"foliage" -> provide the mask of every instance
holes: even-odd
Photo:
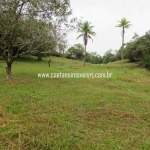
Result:
[[[123,28],[121,27],[128,28],[131,26],[130,21],[129,22],[126,18],[122,18],[121,21],[118,21],[119,24],[115,26],[118,27],[120,27]]]
[[[150,48],[150,31],[149,31],[147,32],[146,33],[146,34],[142,36],[141,37],[137,36],[134,38],[133,39],[133,40],[128,43],[127,44],[125,50],[126,57],[129,58],[130,61],[133,62],[137,61],[141,63],[141,65],[147,68],[149,68],[150,63],[149,65]]]
[[[144,67],[148,70],[150,71],[150,55],[146,55],[148,56],[144,56],[142,60],[142,63],[143,67]]]
[[[88,38],[93,40],[91,36],[91,35],[94,36],[97,34],[92,30],[94,26],[91,26],[91,22],[86,21],[84,22],[79,24],[79,27],[78,32],[81,33],[77,38],[77,39],[81,37],[83,37],[85,47],[87,45],[88,39]]]
[[[103,60],[102,56],[101,56],[95,52],[90,52],[92,53],[87,52],[86,55],[86,61],[93,64],[100,64],[104,61]]]
[[[70,47],[67,51],[65,55],[66,58],[71,59],[83,60],[85,54],[84,53],[84,48],[82,44],[75,44],[75,45]],[[86,52],[86,62],[88,62],[94,64],[101,64],[103,62],[103,58],[98,54],[95,52],[93,52],[89,53],[91,52]]]
[[[84,56],[84,48],[82,44],[75,44],[75,45],[69,48],[66,53],[66,58],[71,59],[75,59],[82,60]]]
[[[114,60],[116,61],[121,60],[121,47],[118,51],[117,49],[116,52],[114,55]]]
[[[103,59],[103,63],[106,63],[115,61],[115,57],[113,56],[115,56],[112,51],[114,50],[111,49],[109,50],[104,54]]]

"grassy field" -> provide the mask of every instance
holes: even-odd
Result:
[[[48,58],[44,58],[43,62],[36,61],[36,58],[26,58],[14,62],[12,73],[13,78],[10,80],[5,80],[5,69],[0,67],[0,146],[0,150],[150,150],[150,73],[134,64],[130,63],[126,61],[124,70],[120,68],[120,62],[116,62],[103,65],[98,65],[88,64],[84,68],[83,62],[52,57],[51,68],[48,67]],[[107,71],[113,74],[111,78],[99,78],[95,79],[81,78],[59,78],[54,79],[50,78],[38,78],[37,73],[57,73],[61,72],[84,73],[106,73]],[[6,66],[4,62],[0,60],[0,65]]]

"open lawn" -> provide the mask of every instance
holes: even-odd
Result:
[[[85,68],[82,62],[74,60],[68,60],[64,58],[58,58],[52,57],[51,68],[48,67],[48,58],[44,58],[44,60],[40,62],[33,57],[15,61],[13,64],[12,74],[13,78],[9,80],[5,80],[5,69],[0,67],[0,150],[150,150],[150,73],[134,64],[130,63],[126,61],[124,70],[120,68],[120,62],[116,62],[102,65],[87,64]],[[106,73],[107,71],[112,74],[112,78],[99,78],[95,79],[83,78],[61,78],[57,79],[47,78],[38,78],[37,73],[57,73],[61,72],[84,73]],[[5,66],[5,62],[0,61],[0,65]]]

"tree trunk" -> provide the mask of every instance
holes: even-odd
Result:
[[[40,53],[38,53],[38,61],[42,61],[42,54]]]
[[[51,60],[51,58],[48,62],[49,68],[50,66]]]
[[[62,51],[62,58],[64,58],[64,48]]]
[[[86,59],[86,44],[85,47],[85,52],[84,61],[84,65],[85,67]]]
[[[88,36],[86,31],[83,38],[85,47],[85,54],[84,61],[84,65],[85,67],[86,59],[86,48],[88,40]]]
[[[11,76],[12,63],[13,62],[7,62],[6,75],[6,79],[9,79]]]
[[[123,67],[124,63],[123,65],[124,53],[124,32],[125,34],[124,30],[124,26],[123,25],[123,29],[122,40],[122,45],[121,58],[121,66],[123,69],[124,65]]]
[[[12,51],[10,50],[8,50],[8,57],[7,61],[6,74],[6,79],[9,79],[11,76],[12,63],[13,61],[12,55]]]

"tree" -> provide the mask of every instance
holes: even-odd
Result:
[[[91,26],[91,23],[87,21],[84,22],[79,24],[79,27],[78,32],[81,33],[77,38],[77,39],[81,37],[83,37],[83,38],[85,49],[84,64],[85,67],[86,57],[86,45],[87,47],[88,38],[93,40],[91,36],[91,35],[94,36],[97,34],[92,30],[94,26]]]
[[[31,34],[29,39],[30,39],[31,42],[32,40],[32,48],[36,50],[35,53],[36,56],[38,56],[38,59],[39,61],[42,60],[42,56],[46,53],[50,53],[51,44],[54,39],[53,34],[52,36],[53,32],[53,25],[51,23],[47,23],[41,20],[38,20],[36,19],[28,22],[32,22],[32,27],[34,24],[34,28],[32,28],[32,34]],[[27,49],[29,50],[31,46],[29,48],[29,44],[27,44]]]
[[[114,50],[110,49],[104,54],[103,58],[103,60],[104,58],[103,63],[107,63],[115,61],[115,54],[114,56],[113,51]]]
[[[95,52],[90,52],[92,53],[87,52],[86,55],[86,62],[88,62],[94,64],[101,64],[103,62],[103,58],[98,54]]]
[[[128,43],[127,44],[125,48],[125,55],[131,62],[135,62],[135,61],[140,63],[140,65],[148,69],[149,71],[150,69],[150,31],[149,31],[144,34],[146,35],[140,36],[142,37],[136,35],[135,34],[133,39],[132,37],[132,40]]]
[[[69,59],[76,59],[80,60],[83,59],[83,54],[84,56],[83,52],[84,54],[84,48],[82,44],[75,44],[75,45],[70,47],[67,51],[66,53],[66,57]]]
[[[117,24],[116,27],[121,27],[122,29],[122,46],[121,59],[121,66],[123,69],[123,65],[124,53],[123,55],[124,47],[124,40],[125,28],[129,28],[131,25],[129,20],[128,22],[126,18],[122,18],[121,21],[117,21],[119,22],[118,26]]]
[[[23,56],[25,56],[29,54],[37,52],[38,49],[43,45],[48,42],[49,38],[47,39],[51,34],[53,34],[46,29],[50,29],[48,25],[49,21],[50,23],[57,22],[61,27],[61,24],[67,21],[67,16],[71,14],[70,4],[70,0],[60,0],[58,1],[50,0],[2,0],[0,2],[0,49],[1,59],[5,60],[7,64],[6,71],[6,77],[7,79],[11,77],[12,64],[14,60],[18,57]],[[41,20],[46,23],[41,28],[41,24],[37,24]]]

